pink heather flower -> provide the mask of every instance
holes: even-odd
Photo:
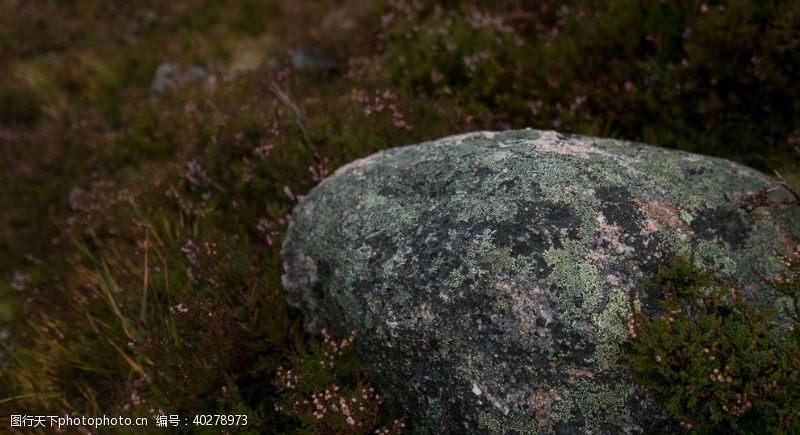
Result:
[[[381,16],[381,26],[383,27],[387,27],[394,19],[394,14],[395,13],[391,12]]]
[[[24,272],[19,271],[15,271],[12,280],[11,284],[11,288],[15,290],[20,291],[24,290],[27,286],[31,279],[30,275]]]
[[[291,189],[288,185],[284,185],[283,189],[283,193],[290,199],[295,201],[296,197],[294,193],[293,193]]]
[[[488,58],[489,54],[485,51],[481,51],[472,55],[463,57],[463,61],[464,65],[470,70],[475,71],[478,63],[483,60]]]
[[[197,159],[193,159],[186,163],[185,168],[183,172],[183,176],[188,180],[190,184],[194,186],[198,186],[206,180],[207,176],[203,167],[202,163]]]
[[[394,112],[393,115],[393,122],[396,128],[403,128],[407,126],[407,124],[402,114],[398,112]]]
[[[270,155],[274,147],[273,143],[270,142],[262,138],[259,143],[258,147],[255,148],[253,152],[259,159],[264,160]]]
[[[275,228],[273,222],[265,218],[261,218],[257,225],[257,230],[264,234],[265,240],[268,246],[272,246],[274,242],[278,236],[278,232]]]
[[[170,308],[170,312],[173,314],[178,313],[182,314],[188,312],[188,308],[185,303],[181,302],[181,303],[175,305],[171,307]]]

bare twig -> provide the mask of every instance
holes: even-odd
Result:
[[[302,110],[289,95],[276,81],[269,77],[267,85],[268,89],[280,100],[292,110],[298,125],[304,138],[304,143],[312,153],[316,160],[320,161],[320,156],[311,139],[310,131],[308,127],[307,118]]]

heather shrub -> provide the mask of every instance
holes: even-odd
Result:
[[[636,381],[653,389],[685,429],[706,433],[794,433],[800,430],[800,413],[796,405],[800,397],[800,344],[798,306],[800,295],[798,288],[800,249],[791,255],[780,257],[790,271],[768,283],[788,299],[785,313],[791,324],[781,325],[781,313],[744,301],[736,284],[716,280],[710,271],[696,265],[694,258],[673,257],[668,264],[660,269],[650,284],[661,295],[662,313],[652,318],[638,311],[634,316],[634,336],[630,362]]]
[[[475,111],[474,116],[495,125],[544,127],[588,134],[641,140],[647,143],[727,156],[762,169],[784,165],[783,158],[790,157],[795,168],[797,159],[785,151],[798,142],[796,90],[787,85],[798,68],[796,33],[792,30],[800,21],[800,7],[796,2],[702,1],[668,2],[644,0],[571,2],[550,0],[528,5],[512,1],[493,2],[491,6],[481,2],[448,2],[392,1],[382,18],[386,40],[385,67],[396,86],[425,94],[451,97]]]
[[[281,393],[281,399],[275,405],[275,410],[298,420],[305,429],[320,433],[370,433],[393,434],[400,433],[405,426],[402,420],[396,419],[388,426],[373,430],[378,422],[378,413],[383,398],[370,386],[358,381],[358,365],[351,351],[355,335],[353,333],[337,341],[326,330],[322,330],[323,342],[312,345],[307,352],[299,353],[293,357],[289,368],[279,367],[275,382],[277,390]]]

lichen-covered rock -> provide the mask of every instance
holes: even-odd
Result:
[[[745,295],[761,303],[775,304],[775,297],[759,285],[756,274],[779,270],[773,252],[800,236],[800,220],[787,208],[761,208],[751,212],[742,207],[743,196],[772,185],[763,174],[730,161],[614,140],[563,135],[547,131],[524,130],[499,133],[483,132],[445,138],[434,142],[387,150],[347,165],[316,187],[296,210],[284,244],[285,285],[290,303],[304,310],[307,329],[357,330],[363,362],[374,381],[406,416],[416,433],[625,433],[670,431],[674,427],[659,405],[631,382],[622,357],[628,334],[626,327],[630,301],[647,310],[655,309],[655,298],[643,284],[670,252],[695,253],[698,260],[746,283]]]

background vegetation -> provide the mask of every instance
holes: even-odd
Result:
[[[0,3],[0,403],[2,419],[11,414],[139,415],[218,413],[248,414],[250,425],[231,431],[307,432],[401,430],[403,423],[380,406],[381,396],[364,384],[345,337],[311,338],[300,332],[298,315],[284,304],[279,247],[290,209],[316,182],[343,163],[381,149],[471,130],[532,127],[635,140],[730,158],[763,170],[778,169],[792,182],[800,172],[794,148],[800,141],[800,33],[800,3],[791,1],[544,0],[450,1],[407,0],[312,2],[303,0],[221,1],[8,0]],[[314,398],[329,404],[355,399],[360,406],[318,416]]]

